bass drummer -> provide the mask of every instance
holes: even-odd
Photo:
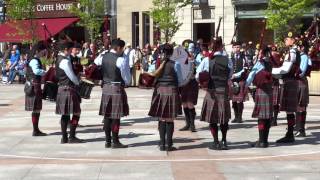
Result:
[[[189,130],[192,132],[196,132],[195,125],[195,121],[196,115],[195,106],[197,103],[199,90],[199,86],[198,83],[195,78],[194,73],[194,45],[195,44],[191,43],[188,46],[187,55],[188,55],[183,61],[185,62],[180,63],[181,65],[181,70],[183,71],[184,79],[184,85],[180,87],[180,91],[181,101],[183,108],[185,116],[186,125],[182,128],[181,127],[180,131],[185,131]]]

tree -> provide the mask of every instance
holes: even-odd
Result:
[[[294,33],[298,33],[299,35],[302,26],[301,21],[302,16],[313,8],[317,0],[285,0],[287,1],[279,0],[269,0],[268,7],[266,13],[267,18],[268,16],[267,23],[267,28],[270,29],[274,30],[276,34],[276,41],[277,43],[281,42],[288,33],[290,31]]]
[[[154,0],[152,1],[153,5],[153,9],[152,7],[151,10],[150,14],[154,21],[158,26],[162,34],[163,33],[164,34],[164,38],[165,42],[169,42],[182,25],[182,23],[178,21],[178,17],[176,13],[177,11],[183,7],[187,6],[187,5],[192,3],[192,0]]]
[[[70,12],[79,17],[81,19],[80,20],[79,24],[87,28],[88,29],[91,42],[93,42],[98,36],[99,35],[101,26],[104,21],[104,12],[105,8],[104,4],[104,0],[79,0],[78,4],[71,7]]]
[[[5,2],[7,6],[7,15],[9,20],[9,22],[10,20],[17,30],[17,33],[20,35],[30,34],[31,38],[31,42],[33,43],[37,41],[36,29],[37,24],[33,20],[35,16],[34,8],[36,4],[36,0],[6,0]],[[30,25],[30,29],[26,29],[24,24],[14,23],[18,20],[27,20]],[[10,34],[9,35],[13,36],[16,34]],[[30,39],[26,41],[30,42]]]

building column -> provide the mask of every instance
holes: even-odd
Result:
[[[139,14],[139,46],[142,47],[143,45],[143,33],[144,35],[143,28],[143,12],[140,11]],[[137,47],[132,47],[135,48]]]

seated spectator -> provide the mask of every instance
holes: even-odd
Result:
[[[11,52],[10,63],[9,69],[9,73],[8,84],[12,84],[12,83],[14,80],[16,73],[15,75],[16,71],[16,67],[18,64],[20,58],[20,54],[17,54],[17,51],[13,49]]]

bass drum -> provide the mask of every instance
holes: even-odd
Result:
[[[80,88],[79,93],[81,98],[88,99],[90,99],[91,92],[94,86],[94,83],[93,82],[86,79],[82,79],[80,82]]]

